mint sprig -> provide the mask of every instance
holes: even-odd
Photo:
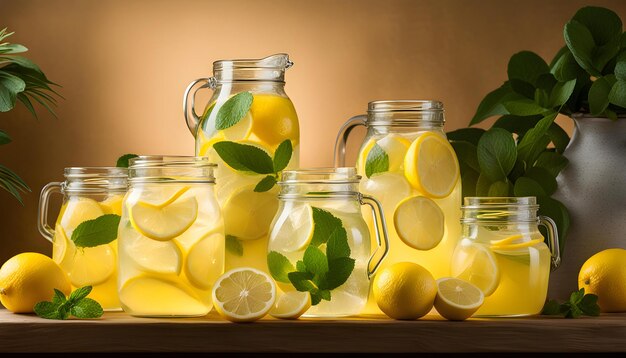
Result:
[[[376,143],[369,152],[366,159],[365,168],[365,173],[368,178],[377,173],[381,173],[389,171],[389,158],[387,153]]]
[[[216,143],[213,146],[217,153],[224,162],[232,168],[239,171],[249,172],[266,175],[256,186],[254,191],[259,192],[264,192],[272,189],[277,182],[279,173],[285,169],[291,159],[293,153],[293,149],[291,141],[287,139],[281,143],[277,148],[273,158],[266,152],[260,148],[252,145],[238,143],[230,141],[224,141]]]
[[[234,255],[239,257],[243,256],[243,250],[244,252],[243,246],[239,239],[236,237],[232,235],[226,235],[225,240],[225,247],[228,252]]]
[[[71,316],[82,319],[92,319],[101,317],[103,313],[101,305],[96,301],[86,297],[92,290],[92,286],[87,286],[74,290],[68,298],[60,291],[54,288],[54,295],[51,301],[42,301],[36,304],[33,309],[37,316],[47,319],[65,320]]]
[[[124,168],[128,168],[129,166],[129,160],[135,158],[139,156],[136,154],[132,154],[128,153],[130,154],[125,154],[119,157],[116,163],[116,167]]]
[[[118,230],[118,226],[121,219],[119,215],[113,214],[106,214],[92,220],[88,220],[83,222],[75,228],[71,235],[71,239],[77,247],[93,247],[109,243],[113,241],[117,238]]]
[[[292,284],[298,291],[311,293],[312,305],[317,305],[323,300],[331,301],[331,291],[343,285],[348,279],[354,270],[355,260],[350,257],[351,252],[348,242],[347,233],[340,219],[325,210],[313,206],[314,233],[311,242],[305,251],[302,260],[297,261],[295,267],[288,258],[276,251],[271,251],[268,255],[268,266],[271,274],[276,281]]]
[[[577,318],[583,315],[592,316],[598,316],[600,313],[600,308],[597,303],[598,296],[594,294],[585,294],[584,288],[582,288],[578,291],[574,291],[570,296],[569,300],[561,304],[555,300],[549,300],[545,305],[542,311],[541,315],[561,315],[566,318]]]
[[[250,109],[253,101],[253,95],[249,92],[241,92],[228,99],[219,109],[216,117],[215,128],[218,130],[223,130],[231,127],[237,124],[242,119],[243,119]]]

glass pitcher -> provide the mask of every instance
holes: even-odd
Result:
[[[366,126],[367,133],[360,148],[357,161],[358,174],[363,177],[360,184],[360,192],[376,197],[382,204],[384,212],[390,223],[389,227],[390,245],[389,254],[382,268],[398,262],[413,262],[423,266],[437,278],[449,276],[450,260],[460,234],[461,183],[456,155],[447,140],[443,129],[444,121],[443,104],[438,101],[403,100],[369,102],[367,115],[358,115],[348,120],[339,131],[335,148],[335,163],[339,166],[345,165],[345,146],[351,130],[357,126]],[[430,238],[439,242],[434,248],[426,250],[421,246],[409,245],[397,234],[395,214],[400,203],[415,197],[430,211],[421,216],[417,210],[413,215],[415,222],[409,226],[418,232],[422,228],[430,228],[433,223],[432,217],[437,217],[439,226],[431,230]],[[381,314],[371,294],[365,313],[370,314]],[[445,170],[441,166],[443,156],[451,170]],[[368,226],[373,230],[372,222],[368,219]]]
[[[307,291],[311,293],[312,306],[304,315],[310,317],[335,317],[360,314],[367,301],[369,289],[369,280],[384,259],[389,249],[385,219],[380,203],[372,197],[358,193],[359,178],[355,168],[318,168],[286,171],[282,173],[279,209],[271,225],[267,260],[271,274],[282,291]],[[361,213],[361,205],[369,205],[375,225],[374,231],[377,259],[371,252],[369,231]]]
[[[485,296],[484,303],[475,315],[480,316],[522,316],[538,314],[544,305],[547,296],[549,274],[550,270],[557,268],[560,262],[560,253],[556,225],[549,217],[537,216],[538,207],[535,197],[466,197],[464,200],[462,224],[462,239],[457,246],[452,257],[451,275],[472,282],[482,290]],[[544,243],[544,238],[538,229],[538,225],[543,225],[547,229],[549,246]]]
[[[185,317],[206,315],[212,308],[211,290],[214,283],[224,271],[224,258],[225,242],[222,216],[214,192],[214,165],[205,157],[185,157],[141,156],[130,160],[129,175],[129,190],[123,201],[122,216],[119,226],[119,297],[124,311],[135,316]]]
[[[286,54],[276,54],[263,59],[231,60],[216,61],[213,65],[214,77],[199,79],[191,83],[185,92],[184,103],[185,117],[189,128],[196,139],[196,155],[208,157],[211,162],[219,164],[216,170],[217,183],[216,188],[217,198],[223,210],[227,238],[226,269],[244,266],[250,266],[267,272],[266,260],[269,226],[278,206],[276,181],[278,172],[286,168],[296,168],[299,164],[299,125],[295,108],[284,90],[284,71],[293,65]],[[196,91],[207,87],[214,91],[202,115],[195,114],[194,105]]]
[[[72,290],[86,286],[93,286],[89,297],[99,302],[104,309],[109,310],[121,309],[117,292],[118,262],[117,257],[118,245],[116,237],[97,237],[95,242],[86,242],[77,239],[78,235],[73,235],[76,228],[82,223],[109,214],[121,215],[122,199],[127,189],[127,172],[126,168],[104,167],[74,167],[65,169],[64,174],[66,180],[62,182],[51,182],[42,189],[39,204],[38,227],[41,235],[53,244],[52,258],[67,274],[72,285]],[[53,230],[48,224],[48,203],[52,193],[62,193],[63,202]]]

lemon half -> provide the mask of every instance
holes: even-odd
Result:
[[[445,219],[442,209],[432,200],[423,196],[413,196],[405,199],[399,203],[394,212],[394,224],[397,234],[404,243],[413,248],[420,250],[429,250],[437,246],[441,241],[444,235],[445,229]]]
[[[303,315],[311,306],[311,298],[309,292],[305,292],[291,291],[292,292],[287,292],[281,295],[269,313],[273,317],[283,319],[296,319]]]
[[[223,274],[217,281],[214,286],[212,294],[214,305],[218,313],[226,319],[235,322],[248,322],[257,320],[265,316],[273,306],[276,298],[276,289],[274,281],[265,273],[256,269],[243,267],[231,270]]]
[[[436,280],[438,289],[434,305],[440,315],[449,320],[464,320],[472,316],[482,305],[484,301],[484,294],[479,288],[469,282],[456,278],[447,277]]]

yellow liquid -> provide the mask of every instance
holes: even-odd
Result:
[[[63,204],[55,226],[55,232],[52,257],[66,273],[72,285],[72,290],[85,286],[92,286],[92,290],[88,297],[98,301],[105,310],[112,310],[121,309],[117,291],[118,264],[117,259],[117,239],[109,243],[95,247],[83,248],[77,248],[71,238],[72,233],[77,226],[84,221],[95,219],[105,214],[112,214],[121,215],[122,195],[113,195],[102,200],[98,201],[92,198],[72,196]]]
[[[405,244],[398,236],[395,229],[393,219],[396,206],[405,198],[424,194],[413,188],[405,178],[403,161],[409,144],[425,131],[409,133],[380,135],[375,135],[361,147],[357,164],[357,169],[362,178],[360,186],[360,192],[371,195],[382,203],[383,209],[387,224],[390,246],[389,253],[378,269],[379,271],[395,263],[402,262],[411,262],[419,264],[425,268],[433,275],[435,279],[450,276],[450,259],[460,236],[460,227],[461,183],[460,177],[451,194],[446,197],[432,200],[441,208],[445,218],[445,231],[441,242],[433,249],[426,251],[417,250]],[[389,157],[390,171],[380,174],[376,174],[369,178],[365,174],[365,160],[367,152],[373,143],[370,142],[375,142],[385,149]],[[370,288],[370,293],[367,305],[362,313],[369,315],[383,315],[378,307]],[[397,145],[385,148],[380,141],[389,140],[389,136],[403,137],[408,146]],[[370,229],[372,240],[371,244],[374,249],[377,245],[374,232],[374,226],[368,209],[364,209],[363,214]]]
[[[214,283],[224,271],[224,243],[223,220],[211,184],[166,184],[138,184],[128,192],[124,202],[122,217],[119,228],[119,294],[122,307],[126,313],[137,316],[204,316],[213,308],[211,292]],[[177,200],[183,201],[195,196],[197,203],[197,216],[191,225],[178,236],[164,241],[152,239],[143,235],[130,220],[129,208],[134,206],[137,202],[162,203],[184,187],[190,187]],[[142,218],[133,217],[134,221]]]
[[[254,188],[258,182],[266,176],[248,172],[234,170],[225,163],[213,148],[213,144],[222,141],[231,141],[260,148],[273,158],[276,149],[281,142],[288,139],[292,141],[293,153],[287,169],[296,168],[299,164],[299,128],[297,115],[294,107],[289,98],[268,94],[253,94],[253,103],[247,115],[235,125],[225,130],[215,130],[215,119],[220,107],[228,98],[219,99],[214,103],[210,103],[207,108],[213,107],[209,115],[201,121],[196,138],[196,155],[207,156],[211,162],[219,164],[215,172],[217,198],[225,218],[225,232],[241,246],[241,251],[226,249],[226,271],[238,267],[253,267],[268,273],[267,262],[268,233],[271,222],[278,207],[278,187],[274,186],[270,191],[263,193],[255,193]]]

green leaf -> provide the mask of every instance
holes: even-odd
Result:
[[[313,293],[317,291],[317,287],[312,280],[315,274],[308,272],[290,272],[288,275],[288,279],[297,291],[304,292],[309,292]]]
[[[41,301],[36,304],[33,309],[34,313],[38,316],[42,318],[49,319],[64,319],[63,314],[58,311],[59,306],[51,302],[45,301]]]
[[[327,273],[329,269],[327,259],[323,252],[318,248],[314,246],[308,246],[305,252],[303,257],[303,261],[308,271],[316,275],[323,275]]]
[[[538,55],[530,51],[522,51],[513,55],[509,61],[507,71],[509,80],[517,79],[532,85],[532,86],[536,86],[537,80],[541,74],[549,73],[550,69],[546,62]]]
[[[116,166],[116,167],[127,168],[129,167],[129,163],[130,159],[136,158],[139,156],[135,154],[125,154],[123,155],[117,159]]]
[[[556,178],[562,169],[563,170],[567,165],[569,161],[561,154],[554,152],[545,151],[541,153],[535,163],[535,167],[539,167],[544,169],[548,171],[552,176]]]
[[[242,257],[244,249],[242,244],[238,238],[232,235],[226,235],[225,240],[225,247],[227,251],[231,254],[235,256]],[[269,259],[269,254],[268,256],[268,261]]]
[[[568,50],[566,46],[567,51],[559,58],[555,64],[551,66],[551,72],[559,82],[566,82],[573,79],[577,79],[584,71],[578,63],[569,49]]]
[[[289,283],[290,279],[288,278],[288,274],[296,270],[287,258],[283,255],[274,251],[268,253],[267,262],[270,273],[275,280],[281,282],[285,283]]]
[[[103,309],[100,304],[96,301],[89,298],[85,298],[78,302],[71,307],[70,312],[75,317],[82,319],[92,319],[101,317],[103,314]]]
[[[477,180],[476,189],[476,195],[480,197],[484,197],[489,196],[489,190],[493,182],[489,179],[485,172],[481,172]]]
[[[54,291],[54,295],[52,299],[52,303],[56,305],[60,305],[64,304],[67,300],[65,294],[59,290],[55,288]]]
[[[618,56],[616,60],[616,64],[614,70],[615,77],[620,80],[626,80],[626,51],[624,51]]]
[[[85,286],[75,290],[72,292],[67,300],[71,304],[77,303],[78,302],[82,300],[89,295],[92,290],[92,286]]]
[[[517,156],[515,142],[510,132],[500,128],[492,128],[483,135],[480,140],[477,149],[477,154],[481,172],[486,175],[493,182],[505,179],[513,167]]]
[[[550,171],[541,167],[536,166],[528,169],[524,176],[533,180],[540,185],[546,195],[550,196],[556,191],[557,187],[557,182],[555,178]]]
[[[0,145],[4,145],[10,143],[12,140],[9,135],[5,132],[1,130],[0,131]]]
[[[314,230],[310,245],[315,246],[319,246],[322,244],[326,243],[335,231],[345,231],[341,220],[333,215],[329,212],[323,209],[313,207],[313,212]]]
[[[120,216],[113,214],[106,214],[92,220],[83,221],[72,233],[71,239],[77,247],[94,247],[109,243],[116,239],[117,237],[118,226],[120,221]]]
[[[557,64],[559,60],[569,52],[569,48],[568,50],[567,46],[564,46],[559,49],[559,50],[555,55],[551,61],[549,65],[549,66],[551,69]]]
[[[504,105],[508,112],[511,114],[519,116],[530,116],[544,113],[547,109],[542,107],[530,99],[520,99],[518,100],[505,102]]]
[[[313,306],[314,306],[320,303],[322,299],[320,293],[311,293],[311,301]]]
[[[595,45],[593,36],[587,27],[578,21],[573,19],[564,26],[564,33],[565,41],[575,59],[580,66],[592,75],[597,77],[601,76],[600,70],[594,68],[592,57]]]
[[[276,177],[272,175],[268,175],[258,182],[254,189],[255,192],[264,192],[268,191],[274,187],[274,186],[277,182]]]
[[[345,283],[350,276],[354,268],[355,264],[355,260],[351,258],[345,257],[339,257],[328,262],[329,268],[329,272],[326,276],[324,283],[325,284],[319,288],[323,289],[332,290],[339,287]]]
[[[274,172],[277,173],[281,171],[286,168],[292,156],[293,150],[291,141],[288,139],[281,143],[276,150],[274,155],[273,164],[274,168]]]
[[[476,112],[468,125],[475,125],[492,116],[499,115],[508,114],[507,110],[504,108],[503,103],[507,100],[513,92],[509,83],[505,82],[502,86],[486,95],[479,105]]]
[[[26,87],[25,82],[20,78],[6,72],[0,71],[0,112],[7,112],[12,109],[15,105],[18,93],[22,92]]]
[[[574,90],[576,83],[576,78],[566,82],[558,82],[552,90],[548,103],[548,107],[552,108],[554,107],[558,107],[564,104],[568,101]]]
[[[558,114],[556,112],[543,117],[532,129],[527,132],[519,143],[517,149],[519,158],[525,162],[528,167],[532,166],[538,157],[546,148],[550,141],[550,137],[546,134]]]
[[[540,184],[533,179],[526,177],[521,177],[516,180],[514,187],[514,195],[518,197],[533,196],[537,197],[540,196],[545,196],[546,194]]]
[[[588,97],[589,104],[590,110],[592,115],[599,115],[603,113],[609,104],[609,94],[612,88],[616,81],[615,75],[609,75],[607,76],[601,77],[595,80],[589,90]]]
[[[25,46],[18,44],[3,44],[0,48],[0,53],[3,54],[11,54],[27,52],[28,50]]]
[[[241,144],[229,141],[223,141],[214,144],[213,147],[216,151],[222,160],[232,168],[241,171],[248,171],[260,174],[274,174],[274,166],[272,158],[263,150],[253,145]]]
[[[451,132],[447,132],[446,135],[449,140],[453,142],[456,141],[461,141],[468,142],[477,147],[479,141],[481,137],[485,132],[485,130],[481,128],[462,128]]]
[[[622,34],[622,23],[619,16],[614,12],[606,8],[601,7],[588,6],[586,7],[580,8],[572,18],[585,26],[590,32],[596,45],[601,46],[609,43]]]
[[[299,272],[307,272],[307,270],[306,266],[302,260],[298,260],[296,264],[296,270]]]
[[[544,306],[541,313],[543,315],[556,315],[560,314],[560,304],[555,300],[549,300]]]
[[[556,123],[554,121],[548,130],[548,135],[553,143],[555,148],[559,153],[563,153],[569,144],[570,138],[566,131]]]
[[[608,98],[610,103],[621,107],[626,108],[626,80],[618,80],[613,86],[609,94]]]
[[[368,178],[377,173],[381,173],[389,171],[389,158],[387,153],[376,143],[369,152],[366,159],[365,171]]]
[[[464,166],[461,164],[462,182],[462,197],[468,197],[477,196],[476,188],[479,176],[478,172],[471,169],[464,170]]]
[[[332,232],[327,242],[326,251],[326,255],[329,261],[339,258],[346,257],[350,256],[351,252],[348,241],[346,230],[342,227],[341,229],[337,229]]]
[[[515,165],[507,177],[509,182],[513,183],[526,172],[526,165],[523,161],[518,158],[517,157]],[[513,193],[513,188],[511,185],[510,192]]]
[[[327,301],[331,301],[331,292],[328,290],[320,290],[318,294],[319,294],[322,299]]]
[[[570,224],[570,217],[566,207],[558,200],[545,196],[536,197],[539,205],[539,214],[545,216],[550,217],[555,223],[558,229],[559,243],[561,251],[561,255],[563,255],[565,247],[564,239],[567,235]]]
[[[463,162],[471,168],[476,171],[480,171],[480,166],[478,161],[477,150],[477,146],[469,142],[461,141],[452,141],[451,144],[455,151],[457,155],[459,162]]]
[[[492,183],[489,188],[488,195],[490,197],[506,197],[510,196],[510,183],[508,182],[501,181],[497,181],[493,183]]]
[[[235,95],[226,101],[218,111],[216,118],[215,128],[218,130],[223,130],[231,127],[238,123],[249,111],[254,98],[250,92],[242,92]]]
[[[594,294],[586,294],[581,300],[579,306],[584,314],[590,316],[600,316],[600,308],[597,303],[598,299],[598,296]]]
[[[502,128],[512,133],[518,134],[518,138],[524,136],[526,132],[535,126],[538,121],[543,117],[538,115],[532,116],[526,116],[506,115],[499,118],[493,125],[493,127],[498,128]]]

